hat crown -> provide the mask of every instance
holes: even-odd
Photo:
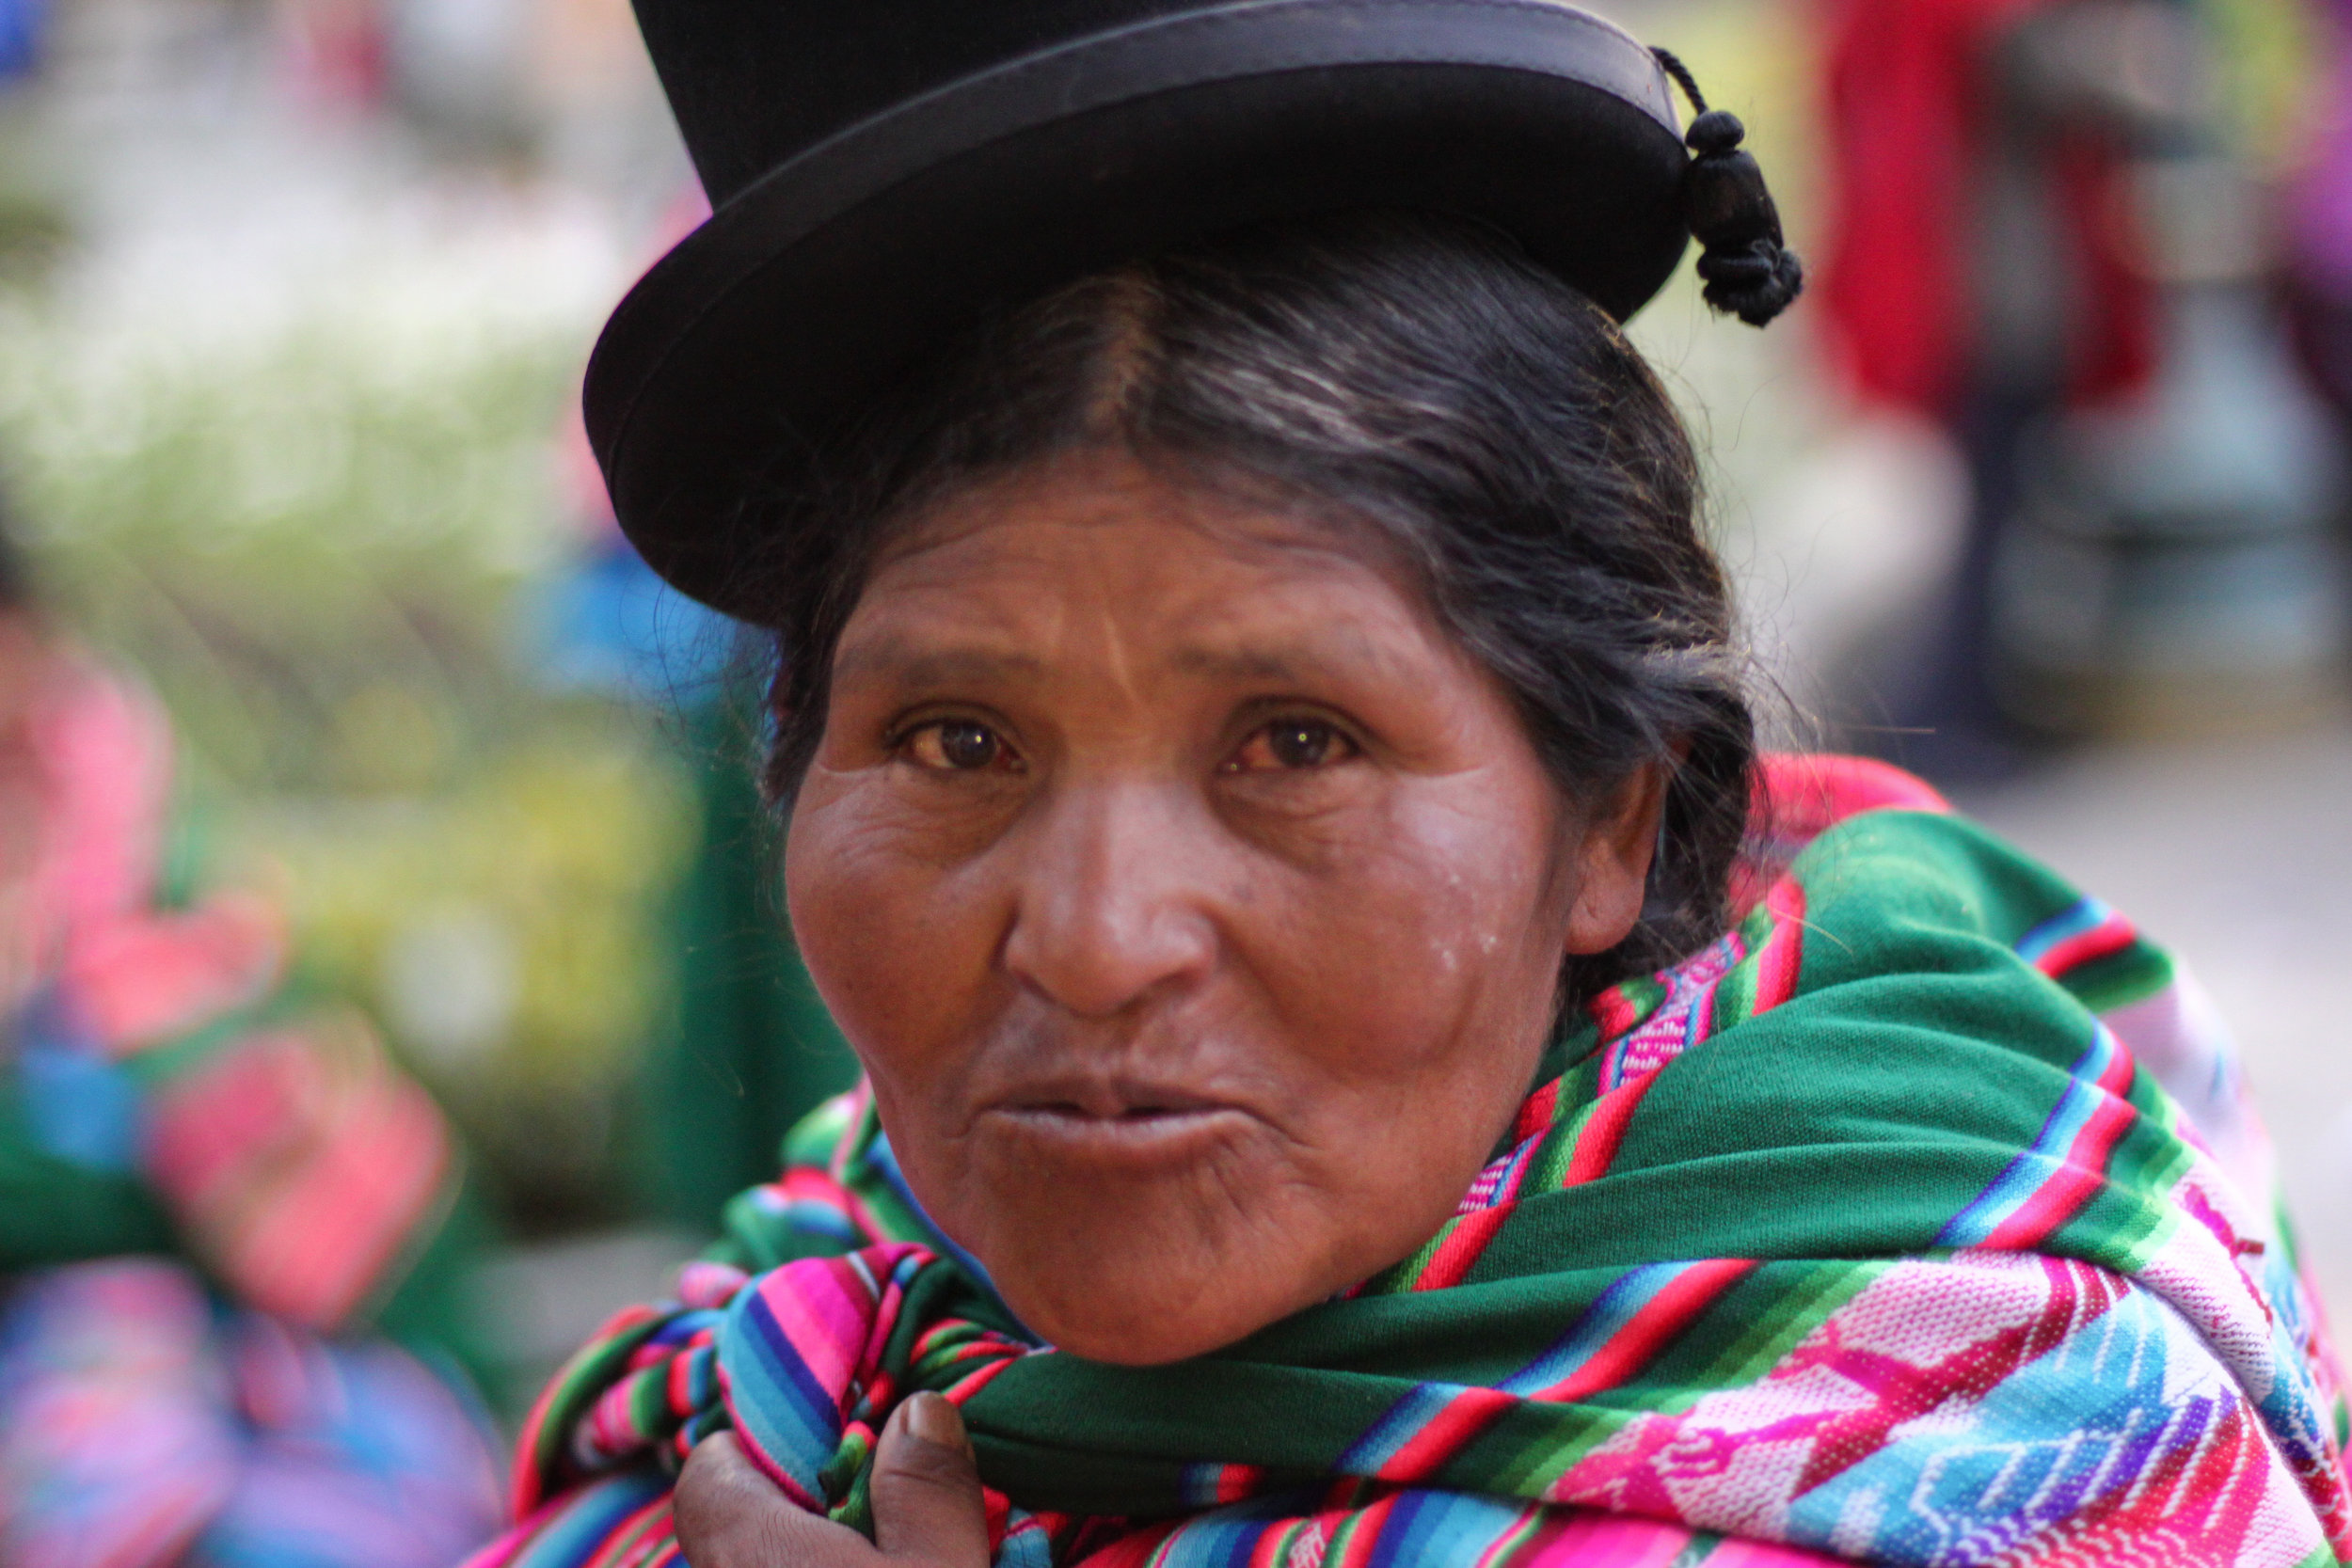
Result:
[[[1200,0],[634,0],[639,24],[689,151],[712,203],[722,205],[778,165],[836,133],[936,87],[1069,40],[1162,17],[1206,8]]]

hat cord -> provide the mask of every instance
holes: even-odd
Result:
[[[1759,328],[1767,325],[1791,305],[1804,289],[1804,274],[1800,258],[1786,246],[1778,213],[1756,161],[1741,146],[1746,131],[1741,121],[1728,111],[1710,109],[1687,66],[1670,51],[1657,47],[1651,51],[1662,70],[1679,86],[1696,113],[1683,139],[1693,155],[1683,177],[1682,199],[1688,227],[1703,249],[1696,268],[1704,283],[1703,297],[1710,308]]]

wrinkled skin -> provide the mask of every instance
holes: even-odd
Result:
[[[1592,801],[1565,798],[1540,764],[1502,687],[1454,644],[1401,573],[1348,533],[1304,515],[1177,483],[1124,456],[1092,452],[954,496],[916,522],[878,565],[840,640],[825,733],[792,816],[786,877],[794,928],[818,989],[862,1058],[900,1164],[932,1219],[982,1261],[1008,1305],[1050,1343],[1109,1363],[1161,1364],[1228,1345],[1409,1255],[1443,1222],[1511,1122],[1550,1026],[1562,958],[1613,947],[1638,919],[1662,792],[1655,769]],[[707,1521],[785,1505],[781,1496],[699,1481],[690,1467],[681,1493]],[[756,1568],[716,1544],[694,1556],[695,1568]],[[703,1466],[739,1480],[739,1453]]]

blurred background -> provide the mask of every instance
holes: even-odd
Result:
[[[71,640],[170,718],[172,845],[214,884],[262,890],[283,911],[295,983],[342,1001],[454,1126],[468,1240],[451,1287],[478,1329],[464,1357],[502,1419],[612,1306],[660,1291],[731,1192],[765,1175],[784,1124],[847,1079],[846,1060],[781,942],[763,821],[743,775],[751,710],[733,629],[653,584],[613,534],[573,407],[587,345],[635,273],[700,216],[693,183],[622,0],[0,0],[0,483],[33,592]],[[2339,1323],[2352,1310],[2352,689],[2345,525],[2352,485],[2352,5],[2341,0],[1609,0],[1597,7],[1684,55],[1715,103],[1743,116],[1815,281],[1807,300],[1768,335],[1708,319],[1687,277],[1636,324],[1709,453],[1713,514],[1786,738],[1878,752],[1916,768],[2183,953],[2233,1019],[2277,1138],[2294,1213]]]

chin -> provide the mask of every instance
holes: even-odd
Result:
[[[1205,1238],[1186,1227],[1155,1227],[1138,1217],[1111,1227],[1074,1224],[1066,1212],[1056,1226],[1045,1215],[1006,1245],[975,1248],[1004,1300],[1025,1324],[1060,1351],[1114,1365],[1150,1366],[1180,1361],[1222,1349],[1329,1294],[1331,1289],[1299,1270],[1300,1251],[1287,1247],[1270,1256],[1248,1245],[1248,1235]],[[1055,1235],[1048,1249],[1021,1245],[1023,1236]]]
[[[1138,1367],[1178,1361],[1219,1350],[1329,1292],[1310,1259],[1321,1259],[1326,1216],[1295,1200],[1302,1186],[1260,1120],[1220,1110],[1121,1126],[1066,1117],[993,1117],[983,1119],[971,1164],[935,1186],[947,1196],[931,1215],[981,1261],[997,1291],[1025,1324],[1057,1348],[1090,1360]],[[933,1185],[915,1168],[908,1173],[918,1195]]]
[[[1122,1301],[1123,1291],[1097,1291],[1092,1301],[1073,1302],[1067,1312],[1047,1305],[1025,1308],[1013,1292],[1007,1292],[1008,1302],[1025,1324],[1059,1351],[1089,1360],[1121,1366],[1146,1367],[1168,1364],[1209,1354],[1248,1336],[1263,1325],[1245,1313],[1172,1311]]]

